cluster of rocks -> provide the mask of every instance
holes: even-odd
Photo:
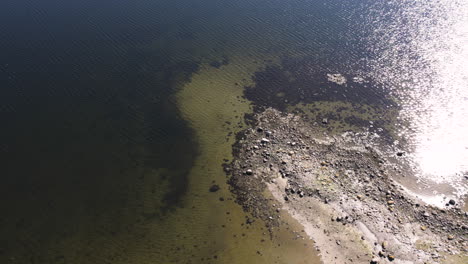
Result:
[[[467,214],[455,206],[455,201],[447,202],[452,206],[448,209],[440,209],[426,205],[407,196],[399,184],[393,181],[391,171],[387,169],[391,164],[380,155],[378,149],[374,147],[368,135],[353,133],[331,136],[322,134],[310,124],[291,114],[284,114],[272,109],[268,109],[256,117],[257,122],[255,127],[242,132],[234,148],[235,160],[225,167],[230,176],[229,181],[238,203],[255,216],[264,220],[268,227],[273,228],[279,224],[280,212],[285,210],[302,223],[310,237],[314,239],[325,263],[382,263],[386,262],[405,263],[413,263],[438,262],[451,254],[467,258],[468,241]],[[275,200],[265,194],[266,189],[270,191]]]

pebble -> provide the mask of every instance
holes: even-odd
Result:
[[[261,141],[261,143],[266,144],[264,143],[268,143],[271,141],[265,138],[262,138]]]
[[[382,244],[381,243],[383,249],[386,249],[388,246],[388,242],[387,241],[383,241]]]
[[[455,200],[451,199],[449,201],[450,206],[451,205],[455,205],[456,204]]]
[[[247,175],[252,175],[253,173],[254,172],[250,169],[246,170],[246,172]]]
[[[212,185],[209,189],[210,192],[216,192],[221,188],[217,185]]]

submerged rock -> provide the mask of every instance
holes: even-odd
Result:
[[[216,192],[220,190],[220,189],[219,185],[213,184],[215,185],[212,185],[209,189],[210,192]]]

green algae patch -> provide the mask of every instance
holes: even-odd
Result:
[[[355,103],[343,101],[318,101],[309,103],[301,103],[287,107],[288,112],[295,112],[301,114],[305,118],[312,122],[316,123],[319,130],[333,134],[340,134],[347,131],[359,132],[368,130],[372,131],[376,131],[387,136],[396,137],[394,125],[398,114],[396,109],[391,108],[385,109],[372,105]]]

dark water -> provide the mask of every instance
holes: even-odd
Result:
[[[190,128],[178,117],[178,112],[170,97],[179,83],[186,82],[199,67],[195,60],[175,60],[164,50],[147,50],[146,45],[167,30],[163,22],[158,21],[161,6],[149,2],[132,5],[127,1],[100,3],[93,1],[66,2],[58,1],[12,1],[1,3],[0,79],[2,84],[0,95],[0,118],[2,125],[0,136],[1,181],[0,258],[15,263],[67,263],[70,253],[65,249],[51,243],[80,234],[82,243],[89,243],[101,236],[113,236],[132,228],[145,218],[163,215],[178,203],[186,188],[187,176],[197,150]],[[144,215],[141,209],[142,198],[138,191],[146,181],[146,172],[163,167],[166,171],[153,180],[156,184],[153,198],[158,206],[151,212]],[[84,246],[76,245],[80,255],[92,254]],[[157,186],[158,181],[167,183],[162,193]]]
[[[378,106],[394,104],[378,84],[350,86],[346,91],[325,81],[326,73],[341,73],[351,78],[369,70],[366,62],[376,56],[363,40],[368,33],[367,19],[356,11],[366,10],[367,2],[353,3],[346,1],[265,0],[251,1],[126,0],[108,1],[59,1],[7,0],[0,3],[0,178],[0,262],[5,263],[133,263],[137,254],[151,256],[137,263],[159,263],[169,255],[175,264],[178,255],[199,256],[187,263],[207,263],[198,249],[182,250],[176,245],[169,251],[163,249],[165,244],[185,240],[172,229],[160,229],[150,234],[142,226],[172,217],[185,207],[184,200],[190,184],[189,174],[200,151],[194,129],[183,118],[174,96],[206,65],[221,70],[232,62],[231,56],[266,56],[282,58],[282,63],[274,64],[266,60],[264,69],[251,74],[252,84],[246,87],[245,96],[258,107],[274,106],[281,109],[295,103],[333,100]],[[188,218],[186,230],[195,229],[205,223]],[[204,233],[198,242],[210,250],[211,244],[203,239]],[[233,248],[227,243],[216,244],[216,248]],[[211,249],[209,261],[216,261],[214,254]],[[273,96],[284,92],[286,97]]]
[[[299,12],[302,17],[312,12],[315,20],[321,13],[312,6],[304,13],[300,7],[309,3],[286,3],[266,1],[240,3],[225,1],[85,1],[3,1],[0,5],[0,119],[2,126],[0,133],[1,187],[0,194],[0,259],[5,263],[111,263],[124,261],[135,252],[132,237],[142,236],[139,226],[149,221],[157,221],[183,205],[180,201],[187,189],[189,171],[197,154],[197,143],[189,126],[180,116],[172,95],[197,72],[202,59],[218,67],[211,54],[235,47],[242,50],[242,45],[253,45],[264,37],[269,39],[284,35],[289,43],[297,43],[301,50],[307,50],[309,25],[296,23],[308,22],[290,18],[292,13]],[[260,44],[264,51],[274,53],[285,47]],[[329,31],[312,26],[313,34],[325,35]],[[276,15],[287,15],[281,23],[274,21]],[[178,253],[159,252],[155,247],[153,256]],[[286,34],[290,26],[300,28],[292,34]],[[164,230],[166,237],[171,237],[172,230]],[[251,42],[248,36],[262,34]],[[285,21],[289,27],[275,28]],[[322,49],[330,49],[329,44],[321,44]],[[163,173],[151,174],[155,170]]]

